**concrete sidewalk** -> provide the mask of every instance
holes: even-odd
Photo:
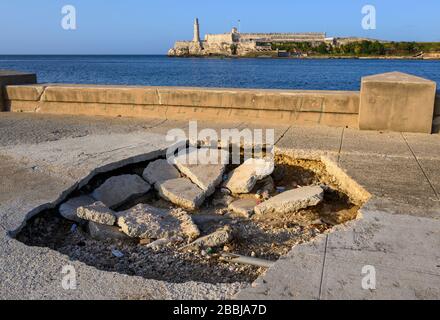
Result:
[[[239,291],[237,298],[327,299],[400,298],[423,299],[440,298],[440,172],[440,135],[409,134],[369,132],[343,128],[278,126],[276,130],[276,150],[293,156],[319,159],[324,156],[337,165],[373,196],[362,209],[362,218],[338,229],[312,243],[297,246],[285,257],[281,259],[253,285]],[[207,299],[231,298],[244,286],[240,284],[211,285],[202,283],[173,284],[101,271],[78,262],[71,262],[67,257],[46,248],[30,248],[12,238],[7,233],[18,230],[27,218],[42,208],[55,205],[79,183],[84,183],[100,170],[104,171],[155,156],[168,145],[164,137],[171,128],[188,128],[188,121],[40,115],[36,114],[0,113],[0,276],[0,297],[5,298],[79,298],[83,299],[104,298],[124,298],[171,299],[184,298]],[[67,263],[75,265],[80,275],[79,290],[67,291],[62,289],[60,283],[61,267]],[[362,290],[362,267],[370,264],[377,269],[377,290]],[[199,123],[199,128],[255,128],[245,123]]]

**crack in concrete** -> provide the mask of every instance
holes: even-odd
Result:
[[[160,122],[155,124],[151,126],[143,127],[145,129],[152,129],[156,128],[160,126],[169,120],[167,119],[165,119],[161,121]]]
[[[411,153],[417,163],[419,167],[426,179],[434,193],[438,201],[439,199],[440,201],[440,194],[439,194],[429,178],[427,174],[419,160],[415,154],[409,143],[406,138],[403,132],[401,135]]]
[[[46,91],[46,89],[50,86],[43,86],[43,89],[39,96],[37,100],[37,104],[35,108],[34,107],[34,112],[39,112],[40,107],[41,108],[40,104],[43,100],[43,97]]]
[[[293,126],[289,126],[280,136],[274,144],[274,146],[278,144],[285,135],[291,128]]]
[[[322,296],[323,282],[325,270],[326,260],[327,251],[328,241],[329,235],[326,235],[325,245],[324,252],[322,267],[319,289],[318,300],[322,300]]]
[[[156,93],[158,100],[158,104],[161,105],[162,105],[162,101],[161,94],[159,90],[160,89],[156,89]]]
[[[340,145],[339,145],[337,161],[338,165],[340,164],[340,160],[343,144],[344,139],[345,127],[342,128],[341,136]]]

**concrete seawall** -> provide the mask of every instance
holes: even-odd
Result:
[[[0,74],[0,111],[31,112],[54,114],[115,116],[177,120],[196,120],[251,123],[263,125],[318,125],[354,128],[366,130],[428,133],[437,132],[440,122],[440,95],[436,94],[436,83],[432,81],[405,73],[395,72],[362,77],[361,91],[326,91],[207,88],[124,86],[81,85],[57,84],[36,84],[35,75],[23,74],[7,71]]]
[[[188,119],[201,120],[243,121],[262,124],[301,124],[358,127],[358,118],[360,93],[355,91],[317,91],[230,89],[169,87],[100,86],[86,85],[65,85],[37,84],[35,85],[13,85],[5,87],[5,103],[8,110],[14,112],[34,112],[58,114],[102,115],[111,116],[148,117],[184,120]]]

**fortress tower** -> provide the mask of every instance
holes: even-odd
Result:
[[[194,22],[194,33],[193,42],[200,43],[200,35],[199,22],[197,17]]]

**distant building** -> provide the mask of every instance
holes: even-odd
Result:
[[[242,56],[250,53],[261,52],[267,52],[272,51],[272,43],[307,42],[314,44],[318,44],[326,41],[326,33],[241,33],[234,27],[229,33],[219,34],[206,34],[203,41],[200,40],[200,29],[197,17],[194,22],[194,32],[193,41],[177,41],[173,49],[169,51],[169,56],[206,55],[237,55]]]
[[[287,56],[291,54],[272,50],[273,44],[293,43],[306,42],[313,46],[317,46],[323,43],[334,45],[339,45],[363,40],[376,41],[373,39],[350,37],[344,38],[339,38],[327,37],[325,32],[292,33],[240,33],[236,27],[232,28],[231,32],[220,34],[206,34],[202,41],[200,37],[200,27],[197,17],[194,22],[194,32],[192,41],[177,41],[172,49],[169,50],[168,55],[173,56],[209,56],[213,55],[230,56],[245,56],[250,54],[269,53],[277,54],[279,56]]]

